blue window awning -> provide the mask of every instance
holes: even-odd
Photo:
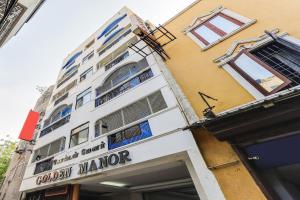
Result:
[[[75,62],[76,58],[82,54],[82,51],[81,51],[79,52],[78,52],[71,57],[66,63],[63,67],[63,69],[71,65]]]
[[[107,33],[113,28],[116,26],[114,25],[116,25],[128,15],[126,14],[124,14],[124,15],[118,18],[108,25],[97,38],[97,40],[101,38],[102,37]]]

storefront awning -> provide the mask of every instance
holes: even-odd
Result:
[[[300,130],[300,87],[295,87],[295,88],[283,91],[267,97],[261,100],[258,100],[232,109],[218,114],[215,118],[209,119],[203,119],[187,128],[193,129],[202,127],[209,131],[217,138],[222,141],[226,140],[232,143],[239,143],[247,141],[254,141],[258,139],[275,136],[285,133],[291,133]]]

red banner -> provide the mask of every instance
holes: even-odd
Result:
[[[31,141],[33,139],[33,135],[37,125],[39,118],[39,112],[35,112],[31,110],[29,112],[25,122],[19,136],[19,139],[27,141]]]

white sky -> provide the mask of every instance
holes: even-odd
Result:
[[[107,20],[125,5],[139,15],[142,19],[148,19],[155,24],[161,24],[173,16],[195,0],[47,0],[41,8],[36,14],[19,32],[16,37],[10,40],[4,47],[0,48],[0,135],[0,139],[9,134],[13,138],[17,138],[27,115],[29,110],[33,108],[40,93],[35,89],[37,85],[44,86],[48,86],[54,83],[64,58],[70,52],[78,46],[88,37],[93,33]]]

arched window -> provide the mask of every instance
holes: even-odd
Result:
[[[139,62],[135,63],[130,63],[125,65],[114,72],[104,81],[103,85],[97,88],[96,91],[96,96],[98,97],[95,102],[96,107],[126,91],[143,82],[149,78],[153,76],[151,69],[148,69],[148,64],[145,58]]]
[[[44,121],[44,127],[49,126],[47,125],[51,124],[56,121],[63,117],[68,115],[71,111],[71,106],[69,105],[64,104],[64,105],[59,106],[58,108],[54,110],[48,119]]]

